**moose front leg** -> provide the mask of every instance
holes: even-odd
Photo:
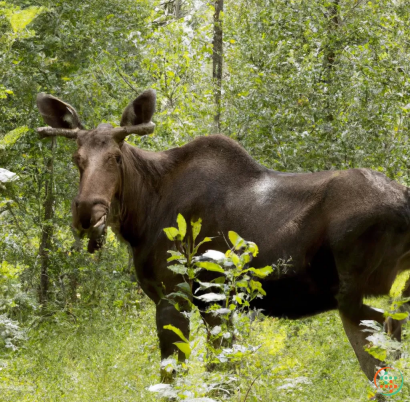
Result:
[[[165,299],[161,299],[156,307],[156,322],[158,335],[160,344],[161,360],[167,359],[177,353],[178,353],[178,361],[181,362],[185,360],[185,356],[183,352],[180,351],[174,343],[181,341],[180,337],[172,331],[163,327],[167,325],[171,325],[181,330],[186,339],[189,339],[189,319],[175,308],[174,306]],[[175,373],[169,373],[165,370],[161,369],[161,380],[167,382],[171,382]]]

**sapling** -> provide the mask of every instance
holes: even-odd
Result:
[[[262,297],[266,294],[259,279],[265,278],[274,271],[271,265],[259,269],[250,267],[252,260],[258,253],[258,246],[254,243],[243,239],[236,233],[230,230],[228,237],[233,246],[224,254],[212,249],[198,257],[198,251],[201,245],[213,239],[206,237],[200,242],[195,244],[201,229],[201,219],[191,223],[192,235],[187,235],[187,223],[180,213],[177,218],[178,228],[173,227],[165,228],[164,232],[170,240],[174,242],[176,250],[170,250],[169,263],[174,262],[168,268],[177,274],[181,275],[184,281],[178,285],[174,292],[167,295],[168,300],[180,311],[182,300],[192,308],[194,298],[210,305],[207,309],[200,313],[211,314],[217,318],[218,325],[211,327],[207,326],[208,344],[209,351],[207,363],[223,363],[239,361],[256,350],[256,347],[246,347],[237,343],[238,329],[238,317],[244,312],[249,310],[251,306],[251,301],[257,297]],[[185,338],[180,330],[171,325],[167,325],[163,328],[173,331],[182,339],[174,344],[189,358],[192,351],[191,343]],[[215,273],[215,278],[209,282],[200,281],[201,274],[204,270]]]

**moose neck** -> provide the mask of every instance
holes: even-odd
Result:
[[[116,196],[116,202],[117,206],[113,205],[114,223],[114,231],[122,237],[133,246],[145,240],[150,240],[144,238],[148,228],[152,224],[153,211],[159,200],[159,190],[161,186],[161,180],[166,171],[169,164],[162,152],[158,152],[144,151],[125,143],[122,147],[122,152],[123,158],[121,172],[121,181],[118,192]]]
[[[145,151],[124,143],[122,147],[123,161],[121,171],[121,181],[116,198],[118,206],[118,230],[114,230],[133,246],[145,244],[154,244],[160,235],[164,227],[171,226],[176,218],[175,212],[190,214],[189,202],[196,207],[201,204],[210,189],[202,184],[212,180],[221,187],[225,188],[243,185],[244,181],[257,179],[261,173],[267,172],[267,169],[259,165],[247,154],[245,150],[229,138],[219,135],[204,137],[199,137],[185,145],[160,152]],[[185,188],[188,180],[196,190],[196,196],[188,199],[181,189]]]

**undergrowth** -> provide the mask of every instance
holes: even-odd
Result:
[[[0,355],[0,402],[15,402],[24,401],[115,402],[158,401],[158,395],[148,391],[149,387],[159,382],[160,355],[156,336],[154,306],[144,295],[140,294],[138,306],[126,309],[114,307],[84,310],[74,318],[65,314],[57,314],[27,331],[28,340],[16,351],[9,351]],[[216,389],[222,384],[221,379],[211,375],[207,379],[209,385],[215,384],[215,391],[209,396],[216,400],[236,402],[246,402],[267,401],[289,402],[300,401],[367,401],[368,383],[344,334],[337,312],[329,312],[313,318],[295,321],[266,318],[259,319],[252,324],[251,336],[254,343],[263,346],[249,358],[242,361],[241,375],[226,391]],[[201,385],[194,379],[204,375],[202,361],[205,350],[205,334],[200,325],[198,316],[193,316],[192,337],[199,336],[202,340],[191,356],[190,370],[183,379],[195,389]],[[407,359],[402,359],[399,365],[406,379],[402,392],[394,397],[394,401],[408,401],[410,397],[410,368]],[[405,352],[409,352],[409,324],[404,342]]]

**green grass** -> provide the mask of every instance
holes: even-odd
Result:
[[[102,402],[159,401],[158,395],[147,390],[150,385],[159,383],[159,367],[160,359],[156,334],[153,304],[143,297],[139,310],[100,309],[90,310],[76,320],[64,315],[55,315],[52,320],[32,328],[29,333],[29,339],[19,350],[0,359],[0,402],[37,401]],[[207,386],[227,389],[208,391],[207,396],[216,400],[242,402],[248,392],[247,402],[266,401],[284,402],[305,401],[367,401],[368,383],[344,334],[337,312],[330,312],[317,317],[296,321],[267,319],[253,323],[250,336],[242,339],[243,344],[261,345],[259,350],[236,367],[236,372],[227,376],[222,373],[206,374],[200,360],[204,353],[203,333],[196,315],[193,320],[193,332],[199,341],[189,364],[189,372],[185,377],[180,376],[177,382],[180,394],[184,391],[187,397],[200,397],[199,390]],[[395,401],[410,401],[410,365],[407,359],[402,359],[400,366],[405,375],[405,386],[400,394],[391,399]],[[407,339],[405,343],[408,351],[410,345]]]
[[[68,322],[58,324],[48,323],[30,333],[31,339],[20,352],[8,359],[2,360],[3,368],[0,372],[0,401],[124,401],[155,400],[155,397],[144,389],[152,383],[158,381],[159,357],[156,335],[153,306],[148,306],[143,310],[133,313],[115,314],[111,311],[105,314],[101,312],[82,320],[80,324]]]

